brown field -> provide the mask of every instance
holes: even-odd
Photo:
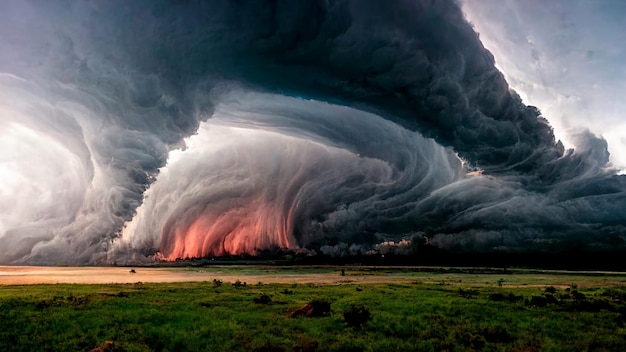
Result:
[[[252,284],[260,282],[264,283],[333,285],[342,284],[413,283],[456,285],[519,287],[536,287],[553,286],[563,288],[575,284],[581,287],[622,286],[626,285],[626,273],[618,272],[572,272],[516,269],[505,272],[497,269],[481,268],[456,268],[372,267],[359,266],[347,267],[279,267],[255,265],[247,266],[216,266],[205,267],[89,267],[0,266],[0,285],[58,284],[99,284],[149,282],[194,282],[211,281],[215,279],[225,282],[234,282],[238,280]],[[345,270],[345,276],[340,275],[342,269]]]
[[[327,272],[319,273],[282,273],[271,270],[256,274],[243,271],[239,273],[225,273],[218,269],[212,270],[193,270],[181,268],[135,268],[135,273],[130,272],[131,268],[119,267],[47,267],[25,266],[0,266],[0,285],[55,284],[60,283],[95,284],[150,282],[195,282],[210,281],[217,279],[225,282],[246,281],[250,283],[264,282],[265,283],[333,284],[356,283],[402,283],[414,281],[413,277],[406,275],[354,275],[348,276],[331,275]]]

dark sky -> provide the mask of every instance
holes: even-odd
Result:
[[[474,253],[545,251],[551,253],[579,247],[591,251],[624,249],[626,230],[626,178],[610,167],[607,141],[585,130],[577,134],[576,149],[568,149],[555,140],[551,125],[536,107],[526,106],[495,67],[494,56],[484,48],[456,1],[394,1],[346,1],[136,1],[76,2],[54,1],[2,1],[0,9],[0,263],[66,264],[149,261],[249,253],[280,247],[311,254],[350,255],[380,250],[407,253],[411,242],[424,239],[442,249]]]

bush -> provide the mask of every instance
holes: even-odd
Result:
[[[262,294],[258,297],[254,298],[254,303],[261,304],[268,304],[272,301],[270,296],[265,294]]]
[[[331,306],[329,301],[325,300],[313,300],[313,301],[301,307],[295,309],[290,312],[288,316],[293,318],[298,317],[319,317],[328,316],[331,311]]]
[[[557,290],[556,288],[552,286],[547,286],[549,287],[545,287],[544,291],[547,293],[554,294],[558,291]]]
[[[543,307],[547,306],[548,302],[547,298],[544,296],[532,296],[530,299],[529,304],[533,306],[542,307]]]
[[[580,301],[581,301],[586,299],[586,296],[582,293],[581,293],[576,290],[572,290],[571,293],[572,296],[575,300]]]
[[[344,321],[350,326],[359,327],[371,320],[371,316],[370,311],[366,308],[362,306],[358,305],[353,305],[343,313]]]
[[[494,293],[489,296],[490,300],[495,301],[500,301],[517,302],[523,300],[523,296],[519,296],[512,293],[510,293],[506,295],[502,293]]]

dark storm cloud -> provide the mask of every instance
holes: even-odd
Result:
[[[563,151],[555,145],[550,127],[534,108],[524,106],[515,94],[511,94],[501,74],[495,69],[493,56],[486,51],[454,2],[398,1],[392,6],[378,2],[347,1],[294,3],[289,1],[267,2],[259,1],[239,2],[217,1],[188,4],[156,2],[126,4],[113,1],[85,11],[88,18],[104,17],[112,22],[89,29],[105,39],[102,48],[112,53],[124,50],[110,59],[148,73],[156,72],[173,87],[184,87],[201,82],[207,84],[223,78],[247,82],[265,90],[293,93],[373,109],[381,109],[387,115],[402,118],[402,123],[455,148],[461,155],[485,168],[513,167],[527,171],[536,167],[527,163],[538,158],[536,151],[541,148],[541,160],[559,157]]]
[[[231,91],[216,108],[214,117],[200,127],[198,134],[189,139],[190,146],[187,150],[177,152],[146,193],[146,200],[118,243],[120,252],[129,253],[128,248],[158,248],[161,256],[167,259],[216,255],[250,253],[275,246],[294,249],[340,241],[362,242],[379,240],[374,234],[383,218],[399,220],[407,212],[398,208],[462,177],[461,163],[450,150],[375,115],[340,106],[296,98],[238,91]]]
[[[73,195],[62,214],[53,214],[51,205],[18,188],[7,191],[8,200],[30,195],[37,212],[25,208],[12,213],[11,222],[1,223],[0,243],[15,249],[0,256],[0,261],[61,262],[100,261],[141,203],[144,208],[127,226],[112,256],[142,254],[202,255],[223,253],[206,236],[207,229],[220,221],[219,212],[237,211],[255,199],[279,213],[296,208],[296,216],[271,225],[256,223],[263,230],[242,247],[246,251],[275,244],[289,247],[334,245],[346,242],[359,246],[409,237],[422,232],[441,247],[474,250],[539,248],[541,243],[581,242],[602,247],[606,232],[621,239],[625,218],[619,210],[624,203],[624,180],[605,169],[607,161],[606,142],[590,134],[581,135],[581,149],[566,152],[554,139],[551,128],[536,108],[525,106],[495,68],[493,56],[485,50],[454,1],[423,1],[384,3],[376,1],[209,1],[205,2],[127,1],[86,2],[8,1],[1,4],[0,72],[28,81],[18,84],[8,78],[3,85],[12,96],[21,96],[19,85],[31,93],[27,106],[50,105],[46,114],[37,114],[12,100],[7,106],[31,117],[20,121],[7,112],[1,118],[44,136],[81,162],[66,166],[51,157],[49,169],[71,167],[83,176],[84,184],[53,180],[53,175],[25,178]],[[211,149],[211,140],[198,135],[202,145],[190,147],[161,171],[171,150],[185,146],[183,140],[214,114],[217,105],[229,123],[260,134],[243,134],[260,143],[258,148],[245,140]],[[308,109],[307,98],[373,113],[416,132],[409,132],[389,122],[371,122],[370,114],[353,110],[354,118]],[[34,237],[29,235],[42,219],[55,219],[56,225]],[[294,189],[277,198],[279,183],[293,178]],[[207,248],[198,252],[173,250],[176,243]],[[308,157],[324,155],[319,163],[302,163],[297,156]],[[262,166],[274,155],[279,171]],[[389,179],[379,175],[384,167],[395,171]],[[287,226],[286,230],[279,241],[272,230]],[[462,176],[466,171],[483,170],[483,176]],[[234,233],[232,217],[222,230]],[[54,123],[52,116],[64,116],[68,123]],[[364,185],[348,183],[355,173]],[[263,105],[256,94],[261,91],[269,102]],[[339,185],[332,192],[318,185]],[[310,204],[294,206],[298,199],[306,199]],[[15,230],[17,221],[25,224],[25,230]],[[260,169],[261,179],[248,178]],[[467,163],[463,167],[453,154],[457,154]],[[30,153],[9,158],[33,157]],[[440,144],[422,138],[418,132]]]

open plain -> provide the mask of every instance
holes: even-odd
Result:
[[[198,267],[0,267],[0,350],[23,351],[348,351],[619,351],[626,349],[626,274],[618,272],[577,272],[495,268],[419,267],[218,265]]]

